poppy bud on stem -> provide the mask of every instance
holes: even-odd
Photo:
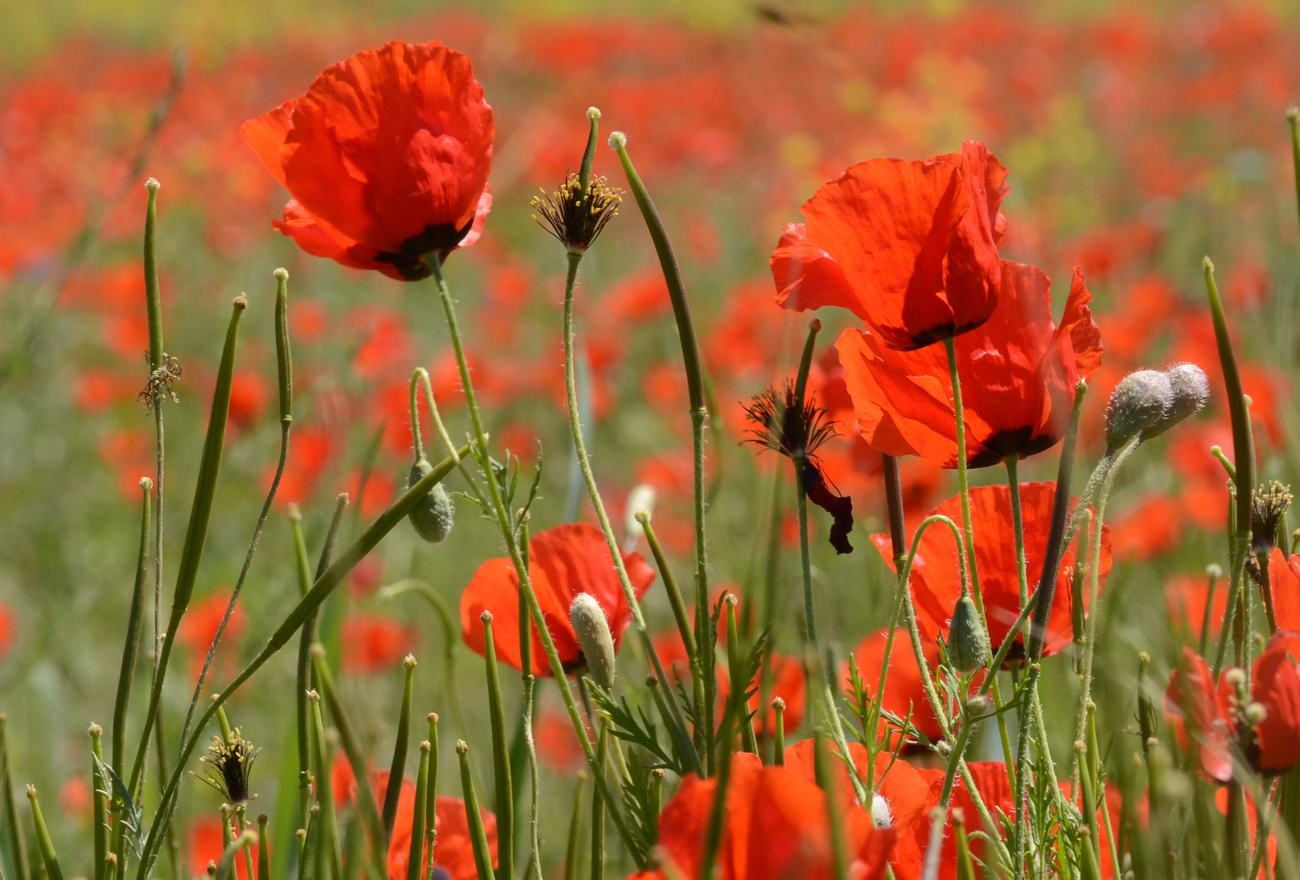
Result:
[[[38,800],[37,790],[34,786],[29,784],[26,788],[26,794],[30,805],[35,836],[49,880],[63,880],[60,864]]]

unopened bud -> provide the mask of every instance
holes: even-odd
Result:
[[[965,704],[965,711],[967,715],[978,718],[986,714],[992,707],[992,703],[987,697],[978,694],[969,698]]]
[[[455,510],[453,500],[443,485],[439,483],[412,509],[408,517],[419,536],[429,542],[435,544],[440,543],[448,537],[453,528]],[[411,468],[408,478],[408,490],[434,470],[432,465],[426,458],[420,458]]]
[[[1168,379],[1172,395],[1169,407],[1162,417],[1143,432],[1144,439],[1150,439],[1156,436],[1203,409],[1209,400],[1210,392],[1209,380],[1203,369],[1193,363],[1178,363],[1167,368],[1164,372]]]
[[[992,655],[987,633],[979,618],[978,611],[970,595],[964,595],[958,601],[953,613],[949,630],[948,659],[953,668],[961,672],[970,672],[983,667],[990,661]]]
[[[575,597],[570,608],[570,618],[583,653],[592,680],[603,689],[611,690],[615,678],[616,658],[613,641],[606,615],[597,600],[591,594],[583,592]]]
[[[1206,566],[1205,572],[1208,578],[1216,580],[1223,577],[1223,569],[1218,563],[1211,563]]]
[[[1116,450],[1135,436],[1159,424],[1166,419],[1173,403],[1173,391],[1168,374],[1155,370],[1139,370],[1125,376],[1111,393],[1106,412],[1106,437],[1108,450]]]
[[[1257,725],[1264,721],[1268,715],[1268,710],[1264,705],[1258,702],[1251,702],[1244,708],[1244,716],[1248,723],[1252,725]]]

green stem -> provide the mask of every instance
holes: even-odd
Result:
[[[416,788],[412,819],[410,847],[408,853],[407,880],[420,880],[423,857],[424,835],[422,831],[426,823],[426,804],[431,743],[423,740],[419,745],[420,754],[416,780]]]
[[[498,837],[499,869],[503,877],[513,877],[514,830],[514,794],[500,681],[497,664],[491,613],[484,611],[480,618],[483,627],[484,655],[495,784],[495,800],[498,822]]]
[[[268,816],[264,814],[257,816],[259,845],[256,880],[271,880],[270,867],[270,838],[268,832]]]
[[[1290,131],[1294,176],[1294,182],[1298,216],[1300,216],[1300,108],[1293,106],[1288,108],[1286,115]]]
[[[693,511],[695,546],[696,612],[696,640],[701,659],[700,667],[705,697],[701,722],[705,732],[705,770],[712,770],[713,736],[714,671],[716,664],[713,638],[707,631],[710,618],[709,610],[705,488],[704,483],[704,436],[709,417],[702,364],[685,285],[676,256],[657,208],[636,169],[626,148],[626,135],[616,131],[610,138],[610,145],[618,155],[629,186],[645,222],[661,266],[677,326],[687,386],[692,432],[693,468]]]
[[[433,861],[436,835],[437,801],[439,784],[440,756],[439,731],[438,727],[439,717],[437,713],[429,713],[426,718],[428,725],[430,752],[429,777],[426,792],[426,800],[423,826],[420,830],[422,839],[426,841],[424,874],[430,873]],[[413,827],[413,834],[417,830]]]
[[[35,835],[42,858],[48,880],[63,880],[60,864],[42,812],[38,801],[36,787],[29,785],[26,790],[30,805]]]
[[[158,810],[143,846],[137,880],[146,880],[156,857],[164,825],[168,824],[185,764],[197,746],[204,726],[215,717],[218,709],[273,656],[279,651],[362,559],[455,467],[452,459],[444,459],[401,496],[352,542],[343,554],[318,576],[312,587],[288,614],[263,647],[226,688],[214,697],[182,746],[178,760],[163,791]],[[468,444],[460,454],[468,452]]]
[[[638,597],[628,575],[622,552],[612,526],[594,475],[581,424],[581,413],[578,405],[574,350],[575,346],[574,297],[578,269],[583,255],[581,251],[569,251],[565,288],[563,316],[563,344],[566,390],[570,429],[577,461],[625,599],[631,611],[632,621],[646,654],[651,661],[654,675],[667,683],[665,672],[648,630]],[[665,702],[669,710],[667,721],[674,729],[674,737],[689,764],[697,773],[703,770],[672,688],[664,690]]]
[[[140,480],[141,496],[141,520],[136,569],[114,707],[111,750],[113,771],[120,773],[124,759],[127,715],[133,685],[144,613],[145,585],[148,578],[147,568],[151,511],[151,492],[154,482],[146,477]]]
[[[594,768],[596,759],[595,749],[588,734],[533,586],[530,573],[509,518],[498,481],[493,477],[486,447],[486,438],[450,292],[439,265],[434,263],[433,274],[457,363],[467,408],[476,440],[476,453],[485,474],[489,501],[517,577],[528,602],[529,613],[540,637],[553,675],[589,766]],[[646,855],[639,852],[636,842],[620,811],[611,802],[609,810],[621,837],[635,856],[640,867],[647,867]]]
[[[402,699],[399,711],[398,725],[383,804],[382,816],[386,842],[391,839],[403,780],[409,742],[411,707],[413,698],[414,676],[417,664],[414,655],[407,655],[403,661],[404,675]],[[413,832],[412,837],[419,837]]]
[[[462,740],[457,742],[456,748],[459,758],[463,795],[469,829],[469,836],[474,856],[477,876],[478,880],[495,880],[495,876],[487,838],[482,819],[468,759],[469,745]]]
[[[8,722],[6,713],[0,713],[0,796],[3,800],[7,836],[9,843],[8,851],[12,859],[16,880],[30,880],[27,858],[26,841],[19,828],[13,788],[7,732]]]
[[[159,656],[139,744],[133,762],[128,788],[133,794],[140,791],[150,733],[154,728],[171,651],[182,619],[188,607],[207,535],[224,444],[240,318],[248,303],[243,297],[237,297],[234,303],[224,342],[200,464],[189,522],[179,564],[171,613]]]
[[[103,764],[102,729],[98,724],[91,724],[88,731],[91,743],[92,760],[91,765],[91,794],[93,806],[94,874],[96,880],[103,880],[107,869],[108,835],[106,800],[104,793],[111,792],[111,782],[100,773],[100,768]]]
[[[592,802],[590,847],[590,880],[603,880],[605,855],[605,819],[604,800],[601,794],[601,790],[598,786],[594,791]],[[609,742],[609,724],[602,724],[597,747],[599,769],[603,773]]]

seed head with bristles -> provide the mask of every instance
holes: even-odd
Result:
[[[529,202],[535,213],[534,220],[572,253],[580,254],[589,249],[611,219],[617,215],[623,191],[609,185],[604,176],[592,177],[584,191],[579,174],[570,173],[558,189],[550,193],[543,190]]]
[[[239,728],[234,728],[228,741],[215,735],[207,753],[199,759],[207,766],[206,776],[195,776],[217,791],[231,804],[240,804],[250,799],[249,776],[253,762],[260,750],[242,737]]]
[[[792,459],[812,457],[821,445],[838,435],[835,423],[827,418],[827,409],[808,400],[799,403],[794,382],[788,381],[781,392],[770,387],[754,397],[744,407],[749,426],[746,441],[774,450]]]
[[[1252,494],[1252,548],[1255,553],[1268,552],[1275,546],[1279,524],[1291,505],[1293,497],[1290,487],[1274,480],[1257,486]]]

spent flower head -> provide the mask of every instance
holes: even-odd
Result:
[[[197,777],[218,792],[231,804],[240,804],[250,799],[249,776],[253,762],[260,750],[242,736],[238,728],[233,728],[228,740],[215,735],[207,753],[199,759],[208,767],[205,775]]]
[[[818,448],[838,434],[835,422],[827,418],[828,410],[809,400],[799,401],[794,381],[788,381],[781,391],[771,387],[754,396],[744,408],[748,424],[746,441],[771,449],[792,459],[806,459],[812,457]]]
[[[1269,552],[1275,545],[1279,525],[1294,499],[1289,486],[1275,480],[1256,486],[1252,496],[1252,549],[1256,554]]]
[[[624,191],[609,185],[605,176],[592,177],[584,190],[580,176],[571,172],[562,185],[550,194],[543,190],[529,202],[535,213],[533,219],[567,248],[570,253],[583,253],[590,247],[611,219],[617,215]]]

